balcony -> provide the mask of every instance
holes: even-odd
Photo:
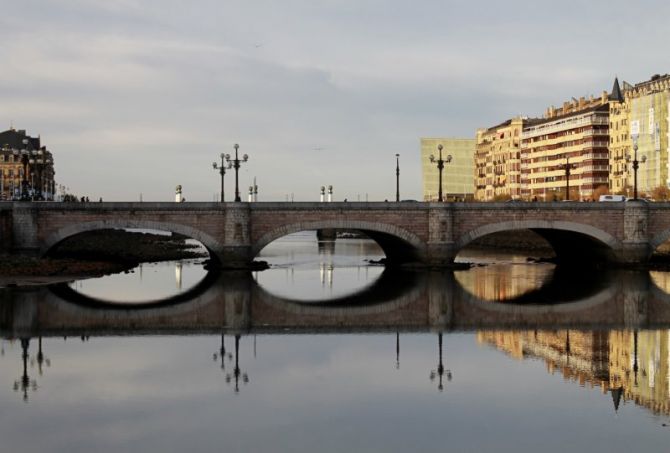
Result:
[[[525,129],[522,133],[522,139],[527,139],[562,131],[573,129],[577,127],[592,125],[605,125],[609,126],[609,120],[608,116],[597,116],[592,113],[590,113],[585,116],[579,116],[556,121],[558,123],[549,123],[545,125],[540,125]]]
[[[589,136],[608,136],[609,134],[609,130],[603,130],[599,129],[595,130],[591,129],[593,130],[588,130],[583,132],[584,137]]]

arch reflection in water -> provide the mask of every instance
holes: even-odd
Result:
[[[258,257],[271,265],[270,269],[254,274],[257,282],[268,292],[281,297],[296,300],[324,300],[341,297],[355,292],[374,282],[382,273],[383,267],[369,265],[368,261],[384,258],[384,254],[380,247],[372,240],[359,238],[355,239],[339,238],[335,240],[318,241],[314,230],[289,235],[273,242],[264,248]]]
[[[143,263],[128,272],[121,273],[71,282],[70,287],[85,296],[92,298],[120,304],[136,304],[144,302],[166,299],[188,291],[198,285],[205,277],[207,273],[202,264],[202,260],[184,260],[149,263]]]
[[[476,298],[485,301],[530,305],[557,304],[584,300],[597,294],[612,286],[616,273],[608,270],[591,267],[576,267],[565,265],[556,265],[545,263],[518,263],[514,264],[492,264],[481,267],[475,267],[465,271],[455,271],[455,278],[462,287]]]

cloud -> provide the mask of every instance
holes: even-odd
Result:
[[[518,114],[536,116],[567,99],[609,90],[614,75],[635,82],[664,71],[662,56],[670,33],[663,23],[670,6],[649,0],[638,6],[656,13],[645,18],[649,40],[619,14],[599,22],[603,10],[620,11],[627,5],[621,1],[547,5],[523,0],[504,3],[468,4],[427,0],[420,5],[375,0],[326,2],[288,1],[279,8],[274,2],[202,1],[188,7],[177,1],[138,1],[90,2],[82,0],[25,1],[8,9],[2,20],[0,55],[4,63],[0,79],[0,121],[42,135],[43,141],[56,155],[58,179],[83,194],[108,199],[134,199],[141,192],[151,199],[171,199],[172,182],[160,178],[174,174],[190,192],[190,199],[210,200],[218,185],[209,168],[214,157],[238,142],[251,157],[241,174],[244,184],[257,175],[263,199],[284,199],[286,193],[294,193],[297,199],[316,199],[319,185],[334,184],[342,198],[356,199],[356,194],[369,193],[371,200],[394,196],[393,154],[401,152],[403,197],[420,198],[419,140],[421,136],[474,136],[476,128],[490,126]],[[150,163],[147,170],[128,168],[125,162]],[[126,184],[117,184],[118,173],[125,173]],[[100,165],[85,168],[92,160]]]

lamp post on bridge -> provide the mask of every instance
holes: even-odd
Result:
[[[633,200],[638,200],[638,187],[637,172],[639,167],[639,163],[646,163],[646,155],[641,156],[641,159],[638,161],[637,153],[638,149],[637,139],[634,137],[633,144],[633,149],[634,153],[632,162],[632,166],[634,174],[634,185]],[[629,153],[626,157],[626,161],[629,162],[631,161],[631,157]]]
[[[239,145],[234,143],[235,154],[235,158],[231,160],[230,155],[226,154],[225,158],[229,165],[231,165],[235,170],[235,202],[241,202],[239,190],[239,182],[238,175],[241,162],[248,162],[248,155],[244,154],[241,160],[238,156]]]
[[[29,163],[37,169],[37,187],[39,190],[37,197],[38,200],[44,199],[49,200],[48,180],[44,177],[48,167],[52,164],[52,160],[46,155],[42,149],[33,152],[35,158],[30,159]],[[33,196],[36,189],[33,179]]]
[[[437,166],[439,175],[438,196],[438,202],[443,202],[442,185],[442,173],[445,163],[450,163],[452,159],[452,155],[448,154],[444,160],[442,157],[443,144],[439,144],[438,147],[439,154],[439,158],[435,159],[434,155],[431,154],[429,158],[431,163],[437,162]]]
[[[28,165],[30,161],[30,152],[28,149],[29,139],[22,139],[23,149],[19,150],[14,149],[13,152],[15,158],[20,156],[20,160],[23,166],[23,173],[22,177],[20,195],[20,199],[25,201],[30,199],[29,188],[28,190],[29,185],[27,177]]]
[[[220,167],[216,162],[212,162],[213,170],[219,170],[221,177],[220,200],[223,204],[224,200],[224,178],[226,171],[224,170],[232,168],[232,164],[230,162],[226,163],[223,161],[230,158],[230,155],[222,153],[220,154],[221,162]]]
[[[395,154],[396,158],[396,202],[400,202],[399,185],[399,177],[400,173],[399,166],[399,154],[397,153]]]
[[[562,170],[563,168],[565,172],[566,182],[566,192],[565,201],[569,201],[570,197],[569,188],[569,181],[572,168],[573,169],[577,168],[577,166],[569,163],[569,156],[566,156],[566,163],[561,166]]]

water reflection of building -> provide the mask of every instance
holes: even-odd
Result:
[[[537,289],[548,279],[553,271],[553,266],[527,265],[505,265],[491,265],[455,272],[454,275],[459,284],[469,292],[481,299],[495,301],[510,300]]]
[[[616,409],[619,405],[619,398],[646,407],[656,414],[670,415],[670,330],[646,331],[588,331],[560,330],[558,331],[501,331],[479,332],[477,336],[478,342],[490,344],[517,359],[539,358],[544,360],[550,373],[560,372],[566,380],[574,381],[583,386],[600,387],[603,393],[611,392]]]

